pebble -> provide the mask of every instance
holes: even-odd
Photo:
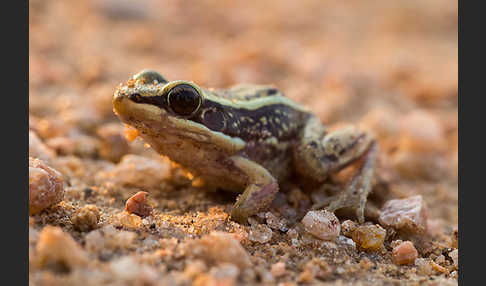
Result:
[[[118,277],[123,280],[131,280],[136,278],[140,271],[140,267],[136,260],[132,257],[129,256],[125,256],[118,259],[114,260],[110,263],[110,267],[115,277]]]
[[[418,258],[415,260],[415,264],[417,267],[417,273],[423,275],[431,275],[435,273],[434,269],[432,268],[431,261],[428,259],[422,258]]]
[[[415,260],[418,256],[418,253],[414,246],[412,242],[408,241],[405,241],[396,246],[392,249],[392,261],[397,265],[405,265],[414,264]]]
[[[96,130],[96,134],[101,138],[100,149],[99,151],[101,156],[107,160],[114,162],[119,162],[124,155],[130,151],[130,147],[127,141],[124,136],[124,131],[123,126],[119,124],[110,123],[104,125],[100,127]]]
[[[262,224],[252,224],[250,228],[248,240],[261,243],[265,243],[271,240],[273,233],[272,229],[266,225]]]
[[[351,220],[346,220],[341,223],[341,232],[344,236],[348,237],[352,237],[353,232],[355,231],[358,226],[359,225],[355,222]]]
[[[147,197],[148,193],[143,191],[139,191],[134,195],[129,198],[126,202],[125,209],[128,213],[137,215],[141,217],[146,217],[152,214],[152,208],[148,203]]]
[[[280,262],[273,264],[270,271],[273,277],[277,278],[278,277],[282,276],[286,274],[286,266],[284,262]]]
[[[128,229],[136,229],[142,226],[143,224],[141,217],[137,215],[128,213],[129,212],[120,212],[114,216],[115,220],[115,222],[114,223]]]
[[[316,278],[321,279],[325,279],[329,277],[332,273],[332,269],[325,260],[320,259],[314,258],[306,263],[303,270],[297,278],[297,282],[306,283],[312,283]]]
[[[341,225],[335,214],[326,210],[320,210],[318,211],[310,211],[306,214],[302,220],[302,222],[306,231],[319,238],[319,239],[333,241],[339,236]]]
[[[376,265],[369,259],[370,258],[364,257],[360,260],[359,264],[362,269],[367,270],[371,269],[371,268]]]
[[[286,219],[284,218],[275,216],[274,214],[270,212],[266,212],[265,215],[266,222],[269,227],[275,230],[279,230],[285,232],[288,230],[288,224]]]
[[[218,231],[214,231],[207,235],[203,236],[200,240],[198,244],[193,247],[193,253],[210,263],[215,263],[219,264],[224,263],[231,263],[237,265],[241,271],[242,270],[252,265],[249,255],[246,251],[234,237],[232,234]]]
[[[398,138],[400,138],[399,144],[401,149],[414,152],[433,152],[440,148],[444,141],[444,134],[443,129],[439,121],[428,112],[423,110],[415,110],[404,116],[400,121],[400,134]]]
[[[82,157],[95,157],[98,155],[100,143],[97,138],[82,134],[75,133],[64,137],[57,137],[51,138],[46,141],[46,145],[57,152],[57,154],[66,156],[67,155],[72,155]]]
[[[427,229],[427,211],[425,202],[420,194],[404,199],[395,199],[386,202],[380,212],[379,221],[381,225],[395,228],[393,229],[401,230],[412,233],[424,233]]]
[[[170,165],[160,160],[151,159],[146,157],[130,154],[122,157],[121,161],[117,164],[113,170],[103,175],[104,177],[99,179],[108,180],[117,185],[131,187],[137,187],[142,189],[159,188],[163,184],[166,179],[170,177]]]
[[[64,197],[64,187],[63,185],[64,181],[62,175],[56,170],[48,166],[41,160],[29,157],[29,212],[31,215],[36,214],[45,209],[62,201]]]
[[[376,251],[382,248],[385,238],[386,234],[386,230],[381,227],[382,226],[376,225],[364,225],[358,227],[353,233],[352,238],[356,245],[362,249],[372,251]]]
[[[92,205],[90,204],[83,207],[75,211],[71,217],[71,221],[76,229],[82,231],[89,231],[94,229],[97,227],[100,217],[100,213],[96,205]]]
[[[133,242],[137,236],[136,233],[122,230],[117,230],[113,225],[108,225],[104,227],[90,232],[85,236],[85,248],[90,252],[99,252],[104,251],[107,249],[111,250],[124,249],[128,248],[132,246]]]
[[[67,266],[70,269],[83,266],[87,264],[88,258],[86,254],[79,244],[67,233],[63,232],[61,228],[52,226],[45,226],[40,232],[38,242],[36,246],[36,253],[38,260],[39,266],[43,267],[54,264],[63,265]]]
[[[33,130],[29,130],[29,156],[41,159],[42,160],[48,162],[54,158],[56,157],[56,156],[55,152],[45,145]]]
[[[458,249],[454,249],[454,250],[448,253],[449,257],[451,257],[453,261],[454,266],[457,267],[458,267],[458,261],[459,263],[458,259],[459,259],[458,253]]]
[[[216,267],[212,267],[209,272],[210,276],[211,276],[212,280],[216,282],[215,285],[233,285],[235,284],[239,274],[240,274],[240,269],[236,266],[234,264],[228,263],[224,263]]]

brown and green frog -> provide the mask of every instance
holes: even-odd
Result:
[[[326,208],[331,211],[346,207],[353,207],[360,222],[364,222],[364,210],[373,177],[377,152],[377,144],[372,134],[353,127],[347,127],[330,133],[317,117],[287,97],[275,87],[264,85],[240,84],[227,89],[219,90],[203,88],[192,82],[182,80],[168,81],[155,70],[143,70],[116,89],[113,100],[114,111],[122,121],[138,130],[142,138],[156,151],[182,166],[196,177],[202,179],[208,186],[228,191],[241,192],[231,212],[231,219],[244,223],[248,217],[268,208],[279,190],[279,184],[285,183],[292,176],[323,184],[331,173],[336,172],[363,158],[363,163],[345,189],[334,197]]]

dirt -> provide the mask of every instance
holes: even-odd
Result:
[[[64,200],[30,216],[29,228],[29,282],[33,285],[358,285],[457,285],[458,269],[457,231],[458,225],[458,84],[457,1],[361,1],[325,2],[316,0],[294,1],[147,1],[110,0],[72,1],[30,0],[29,5],[30,28],[29,119],[29,153],[63,175]],[[324,241],[306,232],[301,221],[312,203],[326,195],[320,192],[308,193],[295,188],[278,196],[276,206],[252,218],[247,226],[230,221],[229,213],[237,195],[224,192],[210,192],[191,180],[184,171],[153,151],[139,137],[131,142],[126,139],[124,127],[112,112],[111,98],[117,85],[145,68],[159,70],[168,80],[187,79],[206,87],[224,88],[237,83],[274,84],[289,97],[305,105],[333,129],[351,123],[375,132],[380,145],[374,189],[368,203],[366,229],[378,223],[379,211],[386,201],[421,195],[427,207],[427,231],[412,233],[386,227],[384,243],[365,250],[353,241],[348,221],[335,241]],[[393,263],[392,250],[397,241],[411,241],[419,254],[415,262],[400,266]],[[140,191],[149,193],[145,201],[153,210],[144,218],[125,211],[126,200]],[[336,189],[342,188],[353,168],[331,177]],[[336,212],[339,222],[357,219],[344,212]]]

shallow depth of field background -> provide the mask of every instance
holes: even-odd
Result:
[[[204,87],[222,88],[239,83],[274,84],[289,97],[307,106],[324,121],[335,128],[351,122],[374,131],[380,143],[380,166],[377,173],[389,183],[390,198],[405,197],[417,194],[423,195],[429,206],[430,223],[438,232],[449,233],[458,223],[457,213],[458,55],[457,1],[435,0],[362,1],[358,0],[340,1],[307,0],[297,1],[225,1],[203,0],[193,1],[117,0],[66,1],[30,0],[30,48],[29,99],[30,123],[43,141],[50,142],[57,137],[67,137],[82,134],[95,138],[99,127],[108,124],[121,124],[112,112],[111,97],[117,85],[142,69],[149,68],[160,71],[168,80],[191,80]]]

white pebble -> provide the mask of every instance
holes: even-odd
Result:
[[[325,240],[334,241],[339,235],[341,226],[339,221],[333,213],[326,210],[320,210],[318,211],[309,211],[303,218],[302,222],[306,231],[319,238]]]

